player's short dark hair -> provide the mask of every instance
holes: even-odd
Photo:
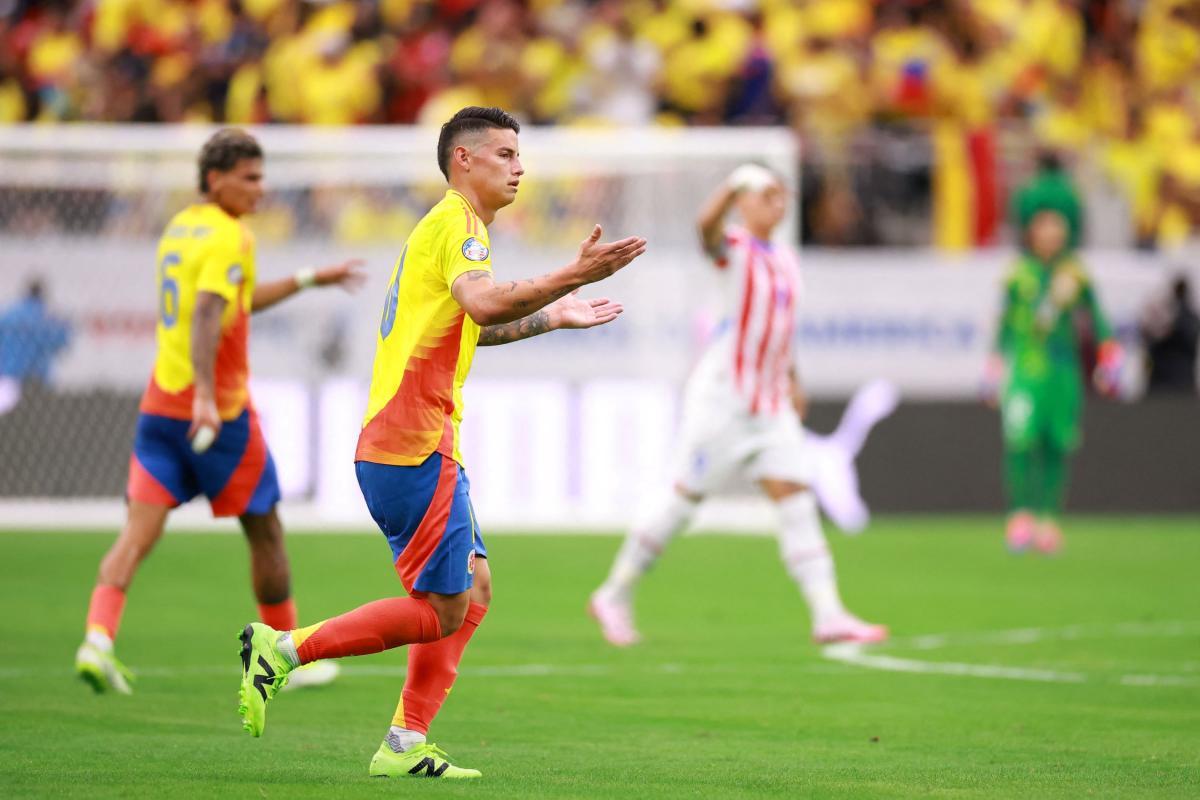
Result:
[[[463,135],[490,129],[510,129],[516,133],[520,133],[520,125],[515,118],[505,111],[497,107],[480,107],[472,106],[461,109],[441,127],[437,150],[438,166],[443,175],[448,179],[451,153]]]
[[[247,159],[261,159],[263,155],[262,148],[256,139],[246,131],[236,128],[226,128],[216,132],[206,141],[201,150],[198,161],[199,173],[199,189],[203,194],[209,191],[207,175],[210,170],[225,172],[233,170],[240,161]]]

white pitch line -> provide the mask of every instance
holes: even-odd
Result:
[[[1128,686],[1150,686],[1185,687],[1200,686],[1200,679],[1188,676],[1146,674],[1138,675],[1125,675],[1121,677],[1120,684]]]
[[[935,674],[1060,683],[1085,683],[1088,677],[1081,673],[953,662],[933,662],[865,652],[863,645],[852,643],[827,645],[821,652],[824,657],[838,662],[887,671],[923,674]]]
[[[959,645],[986,644],[1021,645],[1051,640],[1075,640],[1093,638],[1166,636],[1177,637],[1200,635],[1200,621],[1172,621],[1153,623],[1132,622],[1112,625],[1074,625],[1057,628],[1027,628],[987,632],[948,634],[931,634],[893,640],[885,646],[930,650]],[[940,662],[895,656],[879,652],[877,648],[854,643],[840,643],[826,646],[821,650],[822,656],[833,661],[872,669],[919,674],[933,674],[1058,683],[1084,683],[1090,680],[1087,673],[957,662]],[[1127,674],[1116,679],[1120,685],[1144,687],[1186,687],[1200,685],[1200,680],[1191,676],[1153,674]]]
[[[1025,628],[984,632],[968,632],[921,635],[891,640],[889,646],[926,650],[958,645],[991,644],[1000,645],[1022,645],[1054,640],[1072,641],[1095,638],[1107,638],[1115,635],[1124,638],[1167,636],[1167,637],[1200,636],[1200,622],[1167,621],[1154,623],[1123,623],[1112,625],[1071,625],[1058,628]]]

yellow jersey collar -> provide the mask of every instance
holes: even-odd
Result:
[[[474,216],[478,217],[479,216],[468,198],[460,192],[450,187],[447,191],[447,196],[453,195],[463,201]]]

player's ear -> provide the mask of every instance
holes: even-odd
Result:
[[[456,145],[452,152],[452,160],[458,164],[463,170],[469,172],[470,168],[470,151],[465,145]]]
[[[207,194],[216,191],[224,175],[222,171],[211,167],[206,173],[205,180],[207,187]]]

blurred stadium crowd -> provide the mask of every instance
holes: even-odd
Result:
[[[1005,197],[1037,149],[1057,148],[1072,169],[1103,180],[1121,200],[1126,241],[1104,243],[1170,247],[1186,241],[1200,225],[1200,0],[487,0],[0,0],[0,123],[74,121],[346,124],[440,122],[464,104],[500,105],[535,123],[590,125],[698,124],[789,124],[801,135],[805,153],[804,238],[821,244],[936,244],[953,250],[991,243],[1001,237]],[[912,226],[913,217],[932,218],[932,224]]]

